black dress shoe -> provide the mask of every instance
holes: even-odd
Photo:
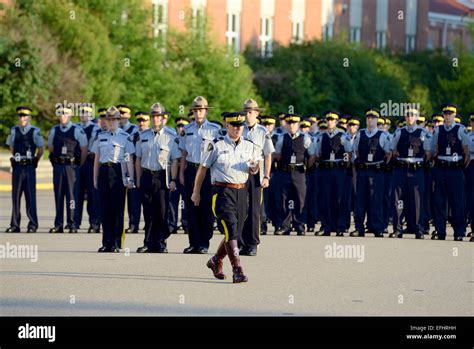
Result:
[[[462,236],[458,236],[454,238],[454,241],[463,241],[463,237]]]
[[[197,253],[197,249],[191,246],[186,248],[183,251],[184,254],[195,254]]]
[[[120,253],[120,249],[117,247],[111,247],[109,251],[109,252],[116,253]]]
[[[394,232],[389,234],[389,238],[403,238],[403,234],[399,232]]]
[[[98,251],[100,253],[107,252],[110,250],[105,246],[103,246],[99,248]]]
[[[139,253],[145,253],[149,252],[149,250],[148,246],[141,246],[143,247],[139,247],[136,252]]]
[[[77,234],[78,232],[79,231],[75,228],[71,228],[69,231],[70,234]]]
[[[307,230],[308,233],[313,233],[315,228],[314,229],[314,225],[313,227],[308,227]]]
[[[305,231],[304,230],[301,230],[297,231],[297,236],[305,236]]]
[[[472,235],[469,241],[472,242],[474,242],[474,235]]]
[[[313,235],[318,236],[330,236],[330,233],[327,233],[321,230],[318,231]]]
[[[343,237],[344,236],[344,232],[342,231],[337,231],[336,234],[337,237]]]
[[[432,236],[431,240],[445,240],[446,238],[445,236],[441,236],[437,234]]]
[[[240,253],[239,251],[239,255],[244,256],[256,256],[257,254],[257,249],[255,248],[244,248]]]
[[[49,231],[49,233],[62,233],[64,232],[62,227],[53,227],[55,228],[51,228]]]
[[[207,254],[208,252],[208,248],[201,247],[197,249],[197,254]]]
[[[177,234],[178,230],[179,229],[174,229],[169,233],[172,234]]]
[[[158,248],[156,251],[156,253],[162,253],[164,254],[168,253],[168,252],[167,248]]]
[[[126,229],[125,233],[130,234],[137,234],[138,232],[138,228],[130,227]]]
[[[36,233],[37,231],[37,229],[35,228],[28,228],[27,231],[27,233]]]
[[[415,238],[418,239],[424,239],[424,234],[423,233],[421,234],[416,234]]]
[[[472,232],[469,232],[469,234],[468,232],[466,236],[468,237],[472,237]]]
[[[365,233],[364,232],[352,231],[349,235],[353,237],[365,237]]]
[[[283,235],[284,231],[285,232],[283,228],[278,228],[274,231],[274,235],[279,235],[277,236]]]
[[[383,238],[384,237],[382,232],[377,232],[373,234],[375,235],[374,236],[377,238]]]
[[[6,229],[5,232],[6,233],[20,233],[20,228],[14,227],[10,227]]]

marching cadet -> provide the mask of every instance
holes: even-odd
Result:
[[[345,174],[344,184],[343,189],[343,194],[344,198],[341,203],[341,214],[344,218],[344,227],[343,231],[348,233],[350,226],[351,220],[352,204],[354,200],[352,193],[353,191],[353,175],[354,169],[351,161],[347,167]],[[352,146],[353,140],[353,136],[349,132],[349,128],[348,124],[351,116],[346,114],[342,116],[338,123],[338,128],[345,132],[345,136],[348,140]],[[352,160],[354,156],[353,151],[351,154],[351,160]]]
[[[94,155],[91,151],[94,135],[98,126],[90,121],[93,114],[93,108],[87,105],[80,106],[79,113],[80,122],[78,125],[85,133],[87,140],[87,157],[80,169],[79,176],[77,180],[78,192],[75,214],[75,224],[77,229],[81,227],[82,220],[84,201],[87,197],[87,211],[89,218],[89,224],[88,233],[98,233],[100,228],[100,219],[98,207],[98,193],[93,184],[93,171]]]
[[[433,222],[436,230],[436,234],[432,236],[432,240],[446,240],[446,220],[447,216],[446,205],[450,208],[455,241],[462,241],[465,234],[464,201],[464,176],[463,167],[470,161],[469,152],[469,140],[467,135],[462,127],[454,122],[458,107],[453,104],[445,104],[442,108],[444,119],[444,125],[436,127],[432,140],[435,163],[435,171],[433,171],[434,193],[433,192],[434,209]]]
[[[129,218],[129,222],[128,227],[125,232],[128,233],[138,233],[140,217],[141,211],[140,213],[141,204],[140,191],[135,186],[134,188],[130,188],[126,191],[127,203],[127,209]],[[116,107],[120,112],[121,116],[120,123],[120,127],[133,139],[135,134],[137,133],[139,129],[137,125],[130,123],[131,109],[128,105],[120,104]]]
[[[187,223],[186,217],[186,213],[184,205],[180,204],[182,199],[184,203],[184,189],[179,180],[176,183],[176,190],[171,192],[170,193],[169,217],[168,222],[169,227],[171,234],[176,234],[179,228],[178,220],[179,214],[179,210],[181,207],[181,228],[187,233],[188,228]],[[176,134],[180,136],[184,129],[184,127],[190,123],[190,119],[186,117],[179,117],[175,119],[176,129]]]
[[[275,133],[278,134],[286,133],[288,129],[288,126],[285,120],[286,114],[286,112],[280,112],[276,114],[277,119],[278,117],[279,122],[279,126],[275,128]]]
[[[213,234],[214,219],[212,214],[211,178],[209,174],[205,175],[202,186],[201,200],[199,205],[194,205],[191,199],[194,186],[194,181],[201,159],[201,154],[207,142],[211,142],[217,137],[220,127],[214,123],[210,122],[206,118],[209,108],[207,100],[203,96],[198,96],[193,101],[190,109],[193,113],[195,120],[189,124],[185,126],[179,141],[179,148],[182,152],[179,170],[180,182],[184,187],[185,199],[188,227],[188,234],[190,246],[186,248],[183,252],[188,253],[206,254],[208,252],[209,242]]]
[[[309,133],[311,125],[311,122],[305,119],[300,122],[300,131],[304,134]]]
[[[87,138],[81,127],[74,125],[71,121],[72,109],[60,107],[55,111],[59,118],[59,125],[54,126],[51,130],[48,138],[49,158],[53,167],[53,180],[56,209],[54,227],[50,229],[49,233],[63,233],[64,202],[66,199],[67,225],[70,233],[77,233],[77,228],[75,220],[74,222],[78,195],[77,191],[78,187],[76,183],[79,177],[80,171],[80,166],[85,162],[87,155]]]
[[[355,231],[350,234],[352,236],[365,236],[364,221],[367,214],[367,223],[368,231],[376,237],[383,237],[384,229],[383,204],[384,182],[384,166],[391,158],[390,141],[386,132],[377,128],[377,121],[380,116],[380,112],[372,107],[365,112],[367,127],[359,131],[353,143],[353,148],[356,154],[356,158],[355,165],[357,174],[355,216]]]
[[[474,242],[474,112],[469,114],[470,124],[468,128],[469,146],[469,153],[470,161],[468,166],[466,170],[466,179],[468,191],[467,192],[468,195],[467,206],[471,231],[470,234],[470,242]]]
[[[419,115],[418,118],[417,122],[416,122],[419,127],[424,128],[426,127],[426,117],[423,115]]]
[[[353,148],[352,155],[352,160],[349,170],[352,175],[348,177],[350,177],[350,186],[349,184],[350,189],[347,194],[349,197],[349,223],[350,221],[351,212],[354,217],[355,213],[355,201],[356,191],[357,173],[355,168],[354,163],[356,159],[356,155]],[[356,116],[351,116],[348,120],[347,136],[351,143],[352,148],[356,136],[359,130],[360,126],[360,118]],[[353,231],[350,232],[353,233]]]
[[[384,233],[388,234],[388,228],[390,217],[393,216],[394,212],[392,193],[393,191],[393,169],[392,158],[389,159],[385,165],[384,176],[383,211]],[[388,132],[386,127],[388,118],[381,115],[378,119],[377,126],[379,129],[386,132],[388,136],[390,143],[392,140],[392,135]]]
[[[430,159],[431,155],[431,146],[427,131],[416,121],[419,116],[419,111],[413,108],[406,111],[406,125],[401,129],[397,130],[392,140],[391,147],[395,159],[394,182],[394,196],[395,213],[393,219],[393,232],[388,237],[392,237],[402,238],[403,236],[401,217],[403,212],[407,223],[406,233],[415,234],[416,239],[424,239],[424,230],[423,223],[425,207],[424,194],[425,187],[424,170],[424,163]]]
[[[346,228],[345,218],[342,211],[343,193],[346,172],[351,160],[352,145],[349,139],[343,131],[337,129],[337,123],[340,116],[337,112],[329,111],[324,114],[328,129],[321,133],[317,141],[314,145],[316,159],[319,163],[319,182],[316,184],[320,186],[322,205],[318,206],[324,230],[316,233],[317,236],[329,236],[331,232],[336,232],[336,236],[343,236]]]
[[[246,114],[246,123],[244,124],[243,135],[244,138],[251,141],[261,152],[258,159],[260,171],[254,175],[250,175],[247,184],[249,203],[248,211],[241,237],[239,235],[240,255],[257,256],[257,248],[260,243],[261,214],[262,198],[262,190],[269,186],[270,175],[272,160],[272,154],[275,150],[269,132],[264,126],[257,124],[257,118],[259,114],[263,109],[259,107],[256,101],[252,99],[247,99],[243,105],[243,110]]]
[[[181,152],[178,148],[178,140],[176,132],[172,132],[164,127],[163,115],[165,114],[165,109],[160,103],[156,103],[151,107],[152,121],[152,127],[141,133],[136,144],[136,162],[137,186],[142,192],[142,201],[144,206],[145,232],[144,246],[137,249],[137,253],[167,253],[166,240],[170,234],[168,222],[169,206],[169,191],[176,191],[176,182],[178,171],[178,160],[181,156]],[[168,172],[171,164],[171,173]]]
[[[273,172],[270,172],[270,177],[269,186],[263,189],[263,204],[261,218],[261,234],[266,235],[268,228],[268,223],[273,222],[274,206],[274,201],[275,199],[272,194],[274,190],[272,187],[273,183]],[[276,118],[271,115],[261,115],[261,123],[267,130],[270,136],[274,148],[278,139],[278,134],[275,133]],[[274,169],[274,163],[272,158],[272,169]]]
[[[119,252],[123,245],[124,229],[125,189],[134,187],[134,175],[132,157],[135,151],[131,138],[123,129],[119,128],[120,112],[117,108],[112,107],[107,110],[106,118],[108,125],[108,131],[99,133],[97,141],[94,143],[92,151],[95,155],[94,160],[94,172],[93,174],[94,186],[99,192],[99,199],[101,207],[101,216],[103,232],[102,245],[97,252]]]
[[[314,151],[310,149],[311,142],[311,138],[308,134],[304,134],[299,131],[299,123],[301,120],[301,116],[293,113],[288,113],[285,118],[288,127],[287,132],[280,135],[275,146],[275,159],[278,163],[276,173],[278,185],[275,189],[275,196],[277,200],[275,204],[275,235],[289,235],[292,228],[292,223],[298,235],[305,235],[305,225],[306,221],[305,212],[306,186],[306,177],[305,173],[307,164],[310,166],[314,161]],[[290,198],[294,199],[293,216],[293,223],[291,220],[291,208],[288,202]]]
[[[44,151],[44,141],[40,129],[30,124],[32,109],[26,106],[18,106],[16,110],[18,117],[18,125],[11,128],[10,134],[7,138],[6,143],[8,145],[13,156],[10,158],[12,169],[12,212],[10,226],[5,233],[20,233],[20,227],[21,213],[20,209],[21,197],[25,193],[26,211],[29,221],[27,229],[27,233],[35,233],[38,227],[38,223],[36,201],[36,170],[38,163],[42,156]]]
[[[255,175],[259,170],[259,160],[263,151],[242,136],[244,123],[246,118],[243,112],[226,113],[225,117],[227,132],[226,136],[217,138],[211,142],[207,143],[200,166],[197,172],[192,196],[192,200],[195,205],[200,205],[201,197],[203,191],[202,185],[206,176],[207,169],[211,169],[212,185],[212,210],[217,220],[219,230],[224,233],[225,237],[220,244],[215,255],[207,263],[207,267],[211,269],[215,277],[222,280],[226,278],[222,268],[223,260],[228,254],[233,270],[233,283],[239,283],[248,281],[240,262],[238,244],[237,240],[241,234],[248,209],[248,197],[247,182],[250,175]]]
[[[444,118],[442,114],[440,114],[436,113],[432,115],[433,125],[434,129],[439,126],[444,124]]]
[[[317,185],[317,174],[318,170],[316,162],[313,166],[307,168],[306,175],[307,187],[307,191],[305,207],[306,207],[307,227],[308,232],[314,232],[316,223],[319,221],[319,217],[317,205],[317,200],[319,188]],[[306,119],[310,122],[311,125],[308,133],[311,138],[311,142],[316,142],[317,138],[319,134],[318,125],[318,121],[320,118],[320,116],[315,114],[309,114]]]

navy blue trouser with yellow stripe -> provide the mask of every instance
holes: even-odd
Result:
[[[36,172],[33,164],[28,165],[23,165],[13,166],[12,173],[12,213],[10,227],[16,228],[20,228],[21,213],[20,210],[21,196],[25,193],[26,208],[26,212],[29,219],[28,229],[37,229],[38,227],[37,209],[36,202]]]
[[[214,186],[212,188],[212,210],[215,217],[216,217],[219,231],[225,235],[225,242],[232,240],[237,240],[241,235],[244,225],[244,221],[247,214],[248,206],[248,192],[247,188],[238,189]]]

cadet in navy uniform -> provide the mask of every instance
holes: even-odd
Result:
[[[178,222],[179,214],[179,210],[181,207],[181,228],[187,233],[188,228],[187,224],[185,208],[181,201],[180,205],[180,198],[184,201],[184,189],[179,180],[176,183],[176,190],[171,192],[169,196],[170,198],[169,212],[168,223],[171,234],[176,234],[180,226]],[[185,126],[190,123],[190,119],[186,117],[179,117],[175,119],[176,127],[176,134],[179,135],[183,132]]]
[[[207,265],[213,272],[214,276],[218,279],[226,279],[222,269],[222,261],[228,254],[233,270],[233,283],[248,282],[240,262],[238,244],[237,240],[242,231],[248,208],[248,196],[247,183],[249,176],[257,173],[259,169],[259,162],[261,155],[261,149],[257,148],[253,143],[242,136],[245,117],[242,112],[226,113],[225,117],[227,130],[226,136],[217,138],[211,142],[207,143],[200,166],[197,172],[192,199],[195,205],[199,205],[203,191],[201,186],[205,179],[207,169],[210,168],[212,180],[212,209],[217,221],[219,230],[226,235],[219,246],[215,255],[208,261]]]
[[[269,186],[263,189],[263,203],[261,213],[261,235],[266,235],[268,228],[268,223],[273,222],[274,207],[273,209],[274,199],[272,196],[272,181],[271,181],[273,173],[271,171],[270,176]],[[260,121],[261,125],[263,125],[267,130],[272,142],[273,148],[276,143],[279,135],[275,133],[276,118],[271,115],[262,115]],[[274,163],[272,158],[272,167],[273,169]]]
[[[127,203],[127,209],[129,218],[129,222],[128,227],[125,232],[128,233],[138,233],[141,210],[140,211],[141,205],[140,191],[136,188],[130,188],[126,191]],[[120,112],[121,116],[120,123],[120,127],[126,132],[130,135],[132,140],[134,139],[136,133],[138,133],[139,129],[137,125],[130,123],[131,109],[128,105],[120,104],[116,106]]]
[[[336,232],[336,236],[343,236],[346,229],[346,225],[345,218],[343,214],[343,192],[347,169],[350,164],[352,148],[351,141],[344,132],[336,128],[339,117],[339,113],[333,111],[329,111],[324,114],[327,124],[327,130],[321,133],[313,146],[317,161],[319,161],[319,182],[316,184],[320,186],[322,205],[318,206],[321,217],[321,220],[324,230],[317,233],[315,235],[329,236],[331,232]]]
[[[80,122],[77,126],[82,128],[87,138],[88,149],[86,161],[81,167],[79,176],[77,181],[78,191],[75,214],[76,214],[75,221],[76,228],[79,229],[81,225],[83,212],[84,200],[87,200],[87,211],[89,218],[89,224],[88,233],[98,233],[100,228],[100,219],[98,205],[98,193],[93,184],[93,171],[94,155],[91,151],[93,141],[98,128],[97,124],[90,121],[93,114],[93,108],[87,105],[80,106],[79,114]]]
[[[87,138],[81,127],[72,124],[71,120],[72,114],[72,109],[60,107],[56,111],[60,123],[51,129],[48,140],[48,146],[50,153],[49,157],[53,167],[53,179],[56,209],[54,227],[50,229],[49,233],[63,233],[63,227],[64,203],[66,199],[67,225],[70,233],[77,233],[77,228],[75,220],[75,213],[77,202],[78,192],[76,183],[80,174],[80,166],[85,162],[87,155]]]
[[[185,253],[196,253],[203,254],[207,253],[209,246],[209,242],[212,237],[214,221],[211,208],[211,179],[209,173],[205,176],[202,187],[201,198],[200,204],[196,207],[191,200],[194,186],[194,181],[201,159],[201,153],[205,149],[206,143],[210,142],[217,137],[220,127],[214,123],[208,121],[206,117],[209,108],[207,100],[203,96],[198,96],[193,101],[191,109],[196,120],[185,126],[179,142],[179,148],[182,152],[179,171],[180,181],[184,188],[186,209],[188,225],[188,234],[190,246],[183,251]]]
[[[275,189],[275,197],[277,201],[275,205],[276,210],[275,215],[275,235],[289,235],[291,231],[290,207],[288,203],[289,198],[294,199],[293,216],[293,221],[294,227],[298,235],[304,235],[306,219],[304,215],[305,211],[306,189],[306,177],[305,173],[309,155],[314,157],[314,153],[310,153],[308,149],[311,144],[311,138],[308,134],[304,134],[299,131],[299,123],[301,120],[301,115],[290,113],[286,115],[285,120],[288,125],[288,132],[280,135],[275,146],[275,159],[278,163],[278,172],[276,172],[278,185]]]
[[[413,108],[406,111],[406,126],[397,130],[392,141],[391,147],[395,161],[393,196],[395,209],[395,214],[393,218],[393,232],[388,236],[401,238],[403,237],[402,224],[401,220],[403,211],[407,222],[407,226],[406,233],[415,234],[416,239],[424,239],[423,221],[424,215],[424,186],[425,182],[424,177],[424,163],[430,159],[431,155],[431,146],[427,131],[423,128],[417,125],[417,119],[419,115],[419,111]]]
[[[464,176],[463,167],[470,161],[469,152],[469,140],[465,131],[461,125],[455,123],[454,119],[457,113],[457,106],[451,104],[447,104],[442,107],[444,119],[444,125],[438,126],[435,130],[432,140],[436,171],[433,172],[434,190],[433,196],[434,204],[434,213],[433,218],[436,234],[432,236],[432,240],[445,240],[446,236],[446,223],[447,213],[446,206],[450,207],[452,218],[452,224],[454,231],[454,239],[461,242],[465,234],[464,199],[465,194],[464,189]]]
[[[367,128],[359,131],[353,143],[353,148],[356,154],[356,158],[355,165],[357,173],[355,216],[355,231],[350,234],[352,236],[365,236],[364,222],[367,215],[367,227],[369,233],[373,233],[375,237],[383,237],[385,226],[383,214],[384,176],[385,165],[391,158],[390,140],[386,132],[377,128],[377,120],[380,116],[380,112],[372,108],[365,111]]]
[[[97,252],[119,252],[123,245],[124,229],[125,189],[134,187],[134,176],[132,156],[135,152],[132,140],[128,134],[122,129],[118,127],[121,116],[119,111],[116,107],[112,107],[107,110],[106,118],[108,125],[108,131],[100,133],[92,149],[95,155],[94,162],[94,186],[99,192],[103,233],[102,245]]]
[[[246,121],[243,132],[243,137],[253,142],[261,151],[259,158],[259,165],[260,171],[255,175],[250,175],[247,183],[248,187],[249,207],[242,234],[239,238],[240,255],[257,256],[257,248],[260,243],[261,216],[262,200],[262,190],[269,186],[270,175],[272,159],[272,155],[274,148],[269,132],[264,126],[257,124],[257,117],[263,109],[259,107],[256,101],[252,99],[249,99],[244,102],[243,107],[246,114]]]
[[[466,183],[468,197],[467,202],[467,207],[471,231],[470,234],[471,237],[469,241],[474,242],[474,112],[469,114],[470,124],[470,132],[468,132],[469,144],[469,153],[470,161],[466,170]]]
[[[21,196],[25,193],[26,211],[29,221],[27,229],[27,233],[35,233],[38,227],[38,223],[36,201],[36,167],[44,152],[44,141],[39,128],[30,125],[32,109],[25,106],[18,106],[16,110],[19,120],[18,125],[12,128],[6,142],[9,147],[12,154],[11,160],[12,170],[12,213],[10,227],[5,231],[8,233],[20,233],[20,226],[21,214],[20,210]]]
[[[352,154],[352,161],[349,169],[348,170],[348,175],[350,182],[346,191],[348,198],[346,198],[348,206],[348,213],[349,217],[346,219],[350,225],[351,218],[355,213],[355,198],[356,184],[357,174],[354,165],[356,159],[356,155],[353,149]],[[358,132],[360,125],[360,118],[356,116],[351,116],[348,120],[347,131],[346,135],[351,143],[352,148],[353,147],[353,143]],[[347,222],[346,225],[347,228]]]
[[[307,169],[306,173],[307,187],[306,203],[307,231],[310,232],[314,232],[316,223],[319,221],[319,217],[317,205],[317,197],[319,188],[317,185],[317,177],[318,169],[315,163],[312,167]],[[321,120],[320,115],[312,114],[308,115],[306,119],[310,122],[311,125],[308,133],[311,138],[312,142],[316,142],[319,134],[318,125],[318,120]]]
[[[167,253],[166,239],[171,235],[168,223],[169,207],[169,191],[175,191],[178,171],[178,160],[181,156],[181,152],[178,148],[178,139],[176,133],[164,127],[163,116],[166,110],[160,103],[156,103],[151,107],[152,121],[152,127],[144,131],[140,134],[136,143],[136,160],[137,186],[141,188],[144,216],[146,229],[145,234],[144,246],[138,248],[137,253]]]

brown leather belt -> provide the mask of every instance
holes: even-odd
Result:
[[[245,183],[241,184],[228,183],[222,182],[214,182],[213,184],[216,186],[229,188],[236,189],[241,189],[246,188],[246,184]]]

